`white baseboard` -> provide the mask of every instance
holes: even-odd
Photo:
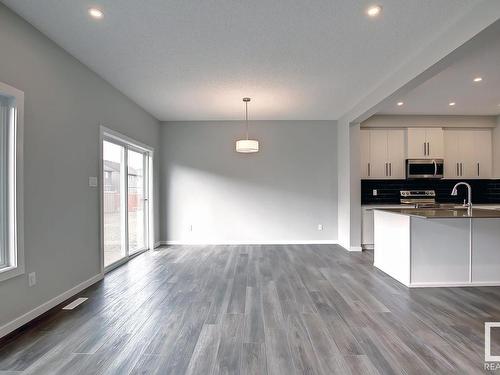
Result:
[[[104,278],[102,274],[99,274],[79,284],[67,291],[59,295],[37,307],[0,327],[0,338],[21,327],[32,320],[78,293]]]
[[[339,243],[339,247],[340,245],[345,251],[352,252],[359,252],[363,251],[363,250],[362,246],[348,246],[344,244]]]
[[[447,287],[485,287],[489,286],[492,287],[496,287],[500,286],[500,282],[471,282],[473,283],[465,282],[453,282],[449,283],[435,282],[430,282],[426,283],[410,283],[409,288],[421,288],[442,287],[440,288]]]
[[[158,248],[159,247],[164,244],[162,243],[165,241],[158,241],[154,243],[154,248]]]
[[[171,240],[167,241],[159,241],[160,245],[164,246],[171,245],[281,245],[304,244],[330,244],[334,245],[338,244],[338,240],[280,240],[258,241],[225,241],[215,242],[211,240],[205,241],[182,241]]]

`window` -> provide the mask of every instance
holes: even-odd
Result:
[[[0,281],[24,273],[24,264],[22,242],[22,217],[21,213],[22,203],[22,151],[22,125],[23,93],[7,85],[0,83]]]
[[[0,97],[0,269],[5,268],[8,264],[8,246],[7,242],[8,238],[8,224],[7,220],[8,216],[8,149],[8,136],[9,112],[8,104],[6,98]]]

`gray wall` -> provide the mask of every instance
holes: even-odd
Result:
[[[161,240],[166,241],[228,243],[234,242],[325,241],[337,239],[337,220],[336,121],[251,121],[250,134],[260,140],[261,151],[256,154],[237,154],[234,149],[236,140],[245,133],[243,122],[164,122],[161,127],[162,150],[161,155]],[[323,232],[317,230],[318,223],[324,226]]]
[[[38,284],[29,289],[26,274],[0,283],[0,326],[66,291],[100,272],[99,239],[99,189],[88,187],[88,176],[98,176],[99,140],[98,122],[158,149],[159,125],[156,120],[24,21],[0,4],[0,80],[25,92],[25,125],[24,146],[25,174],[24,178],[25,228],[25,250],[26,272],[37,271]]]
[[[493,177],[496,178],[500,178],[500,116],[498,116],[497,119],[497,124],[495,128],[493,130]]]

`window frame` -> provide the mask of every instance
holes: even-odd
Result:
[[[13,128],[8,133],[9,141],[8,139],[9,148],[7,152],[9,156],[8,169],[7,173],[8,179],[8,188],[7,199],[8,205],[7,214],[9,226],[8,230],[7,266],[0,268],[0,282],[21,275],[25,273],[24,245],[24,230],[23,179],[23,145],[24,123],[24,93],[17,89],[4,83],[0,82],[0,95],[9,99],[14,103],[13,107],[15,112]]]

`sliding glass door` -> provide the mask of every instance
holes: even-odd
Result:
[[[108,269],[126,260],[131,256],[149,248],[149,174],[151,158],[150,152],[128,143],[117,139],[104,137],[102,145],[102,153],[103,157],[102,164],[102,199],[104,267]]]
[[[125,147],[107,141],[103,141],[103,174],[102,178],[103,184],[103,218],[104,262],[105,267],[123,259],[127,256],[124,226],[125,222],[125,213],[126,209],[125,200],[125,186],[124,182],[125,168]]]
[[[147,248],[147,211],[148,204],[146,196],[147,186],[145,177],[147,169],[147,156],[144,152],[140,152],[132,150],[128,150],[128,241],[130,254],[143,250]]]

